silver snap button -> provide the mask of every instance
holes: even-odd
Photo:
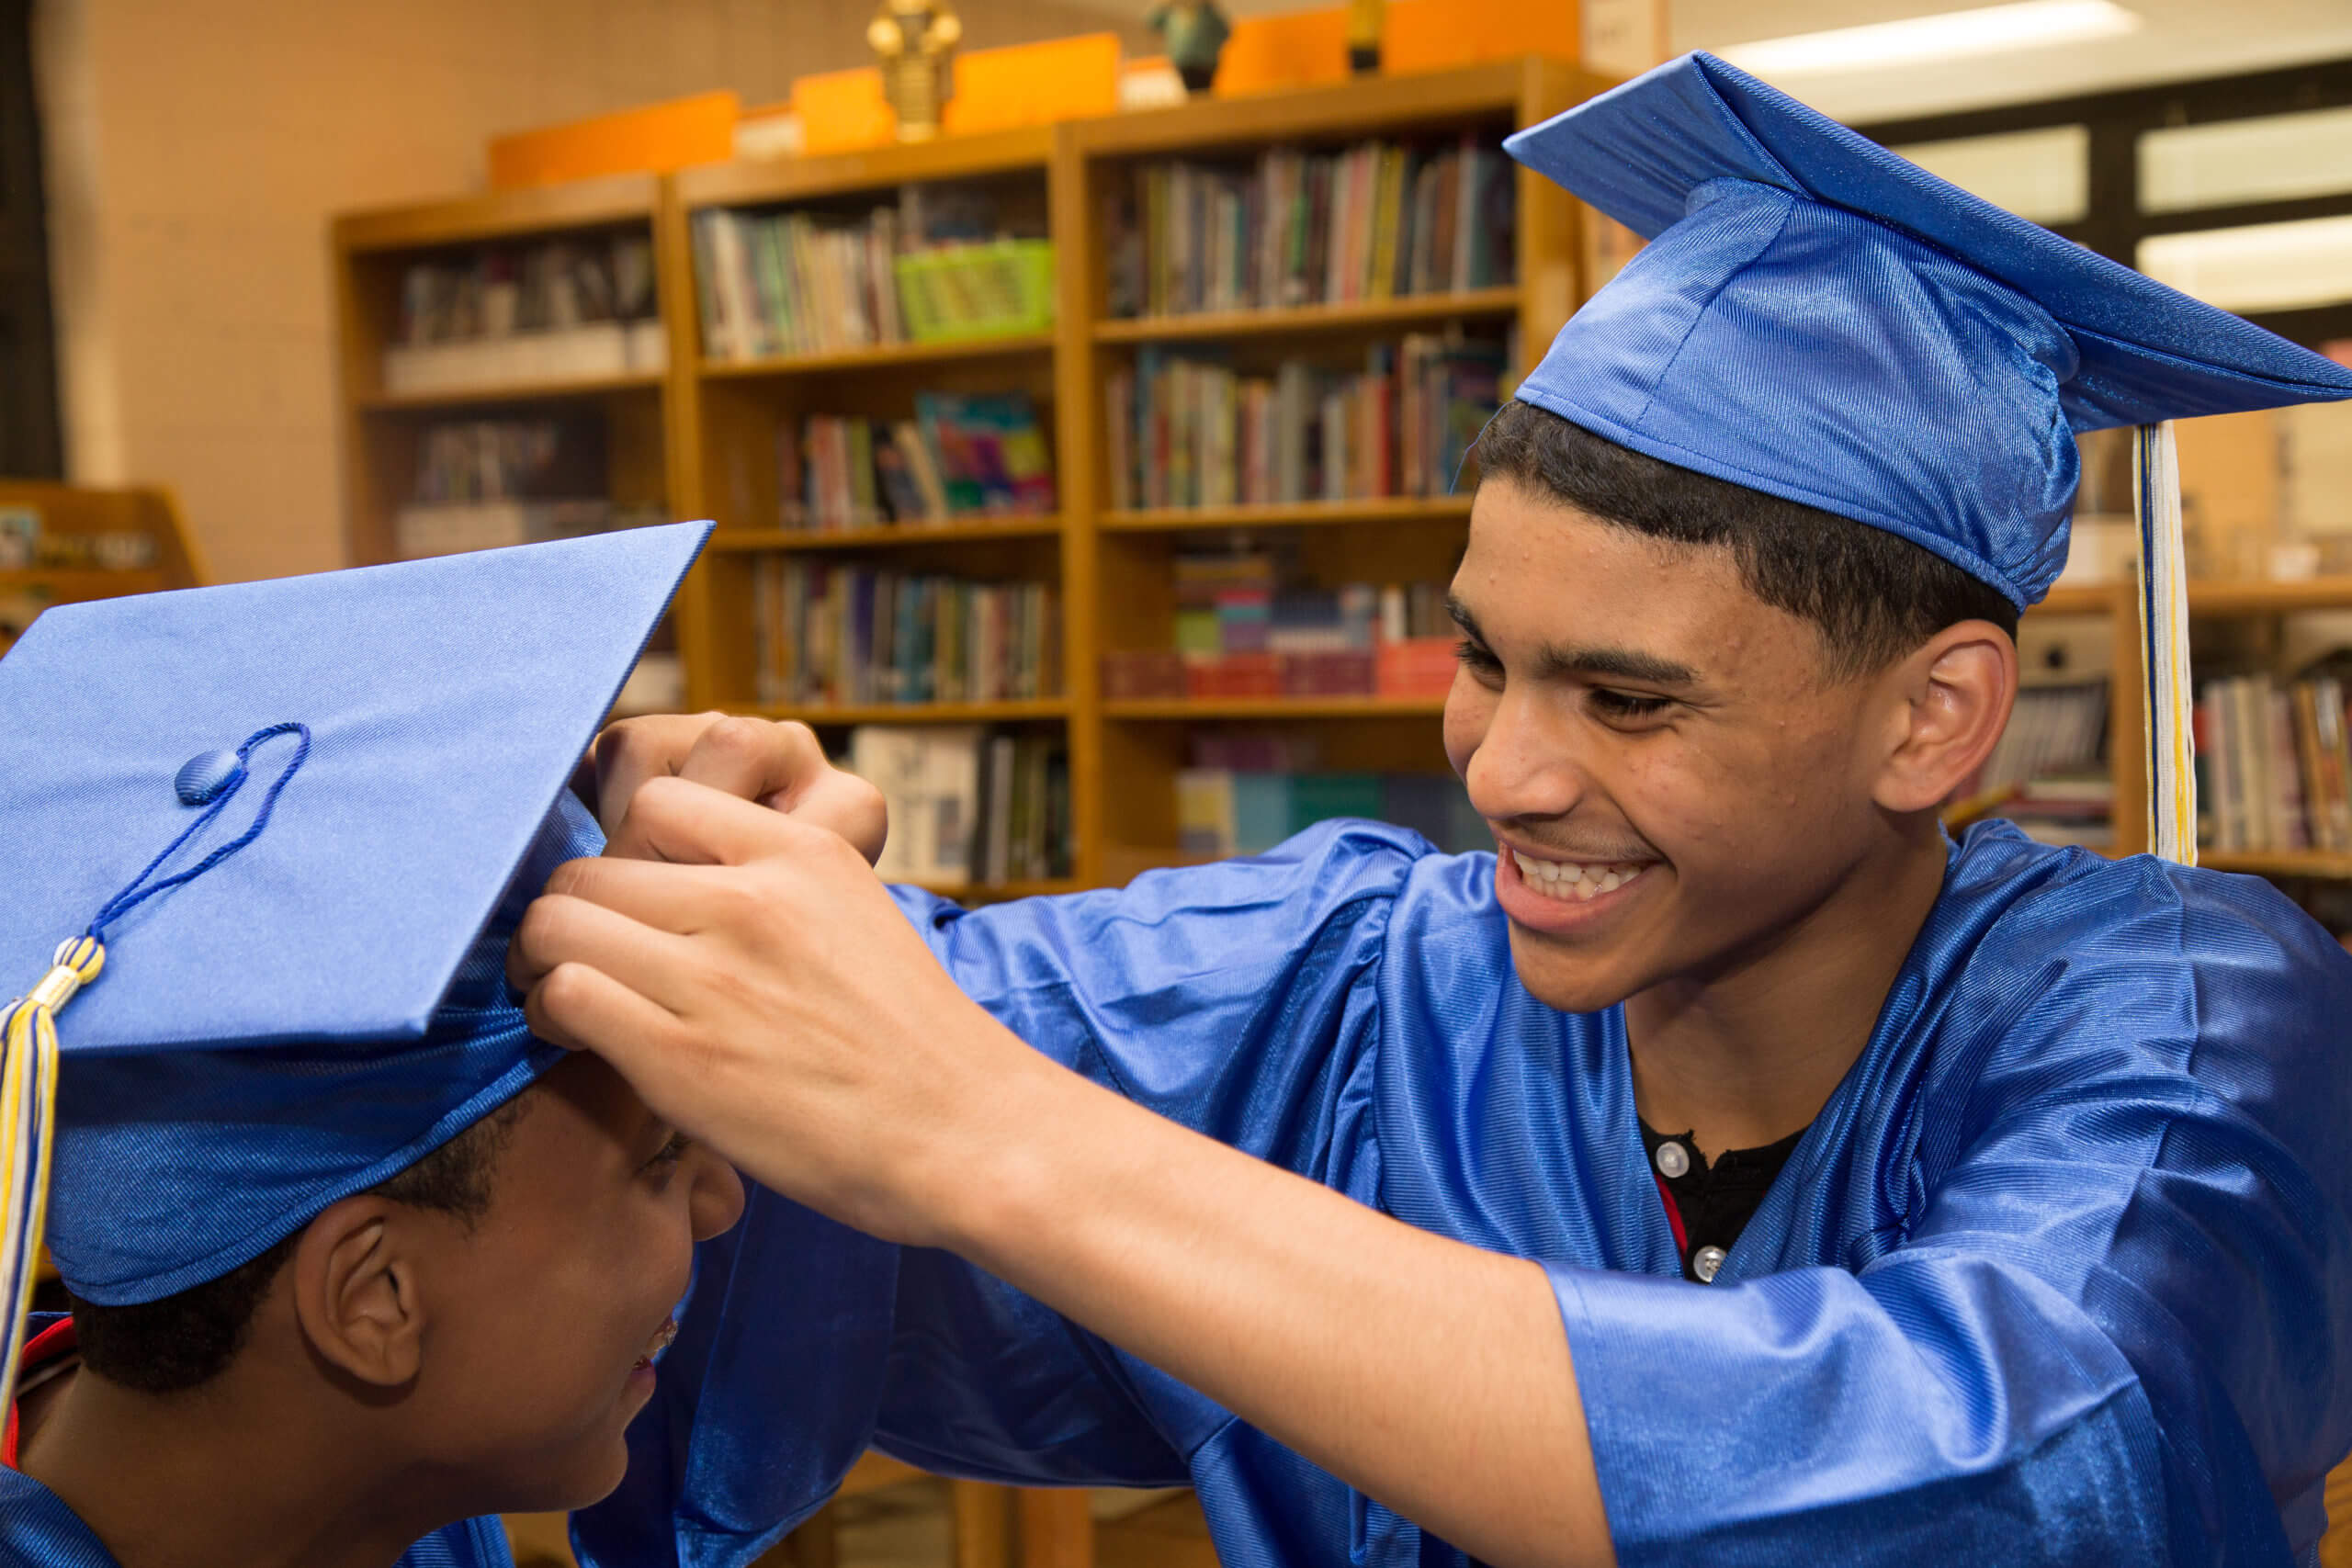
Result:
[[[1709,1246],[1699,1248],[1692,1258],[1692,1270],[1702,1283],[1711,1283],[1717,1274],[1726,1258],[1724,1250],[1721,1247]]]
[[[1687,1173],[1690,1166],[1688,1151],[1677,1141],[1668,1140],[1661,1144],[1656,1151],[1655,1161],[1657,1170],[1668,1179],[1678,1179]]]

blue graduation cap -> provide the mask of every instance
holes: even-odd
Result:
[[[566,784],[710,527],[687,524],[359,570],[60,606],[43,614],[0,666],[0,836],[9,864],[0,911],[0,979],[32,987],[0,1017],[0,1411],[7,1408],[42,1231],[70,1288],[109,1305],[160,1300],[249,1261],[334,1201],[401,1170],[526,1087],[559,1053],[532,1038],[503,980],[505,942],[554,865],[602,844]]]
[[[2188,754],[2186,618],[2177,487],[2165,420],[2352,397],[2352,371],[1993,207],[1711,55],[1693,53],[1508,139],[1510,154],[1651,241],[1564,328],[1516,395],[1611,441],[1672,464],[1892,531],[1960,567],[2022,608],[2042,598],[2063,566],[2078,471],[2076,432],[2143,425],[2141,494],[2156,848],[2182,859],[2195,853]]]

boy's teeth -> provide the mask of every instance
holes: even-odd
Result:
[[[1542,861],[1513,850],[1512,855],[1527,886],[1553,897],[1587,901],[1602,893],[1612,891],[1634,880],[1645,867],[1638,865]]]

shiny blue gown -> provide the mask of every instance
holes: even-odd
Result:
[[[1564,1016],[1535,1001],[1514,977],[1487,855],[1443,857],[1402,829],[1335,822],[1255,860],[1141,877],[1130,888],[965,911],[911,889],[897,896],[967,991],[1039,1050],[1145,1106],[1426,1229],[1545,1264],[1573,1352],[1613,1539],[1622,1563],[2277,1563],[2309,1560],[2323,1526],[2321,1481],[2352,1438],[2352,956],[2262,881],[2040,847],[2001,823],[1969,832],[1864,1052],[1813,1123],[1712,1285],[1686,1284],[1639,1136],[1621,1011]],[[578,1517],[575,1535],[598,1566],[740,1563],[817,1504],[867,1442],[925,1467],[1007,1482],[1195,1484],[1227,1565],[1461,1563],[1463,1556],[1170,1379],[952,1256],[878,1245],[761,1191],[736,1230],[706,1245],[693,1302],[616,1497]]]
[[[119,1568],[116,1558],[62,1500],[38,1481],[0,1465],[0,1568]],[[406,1551],[394,1568],[513,1568],[512,1557],[501,1522],[493,1517],[466,1520],[434,1532]],[[62,1314],[35,1314],[30,1320],[32,1336],[58,1321]]]

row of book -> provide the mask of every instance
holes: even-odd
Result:
[[[403,505],[394,515],[394,550],[399,558],[413,559],[571,538],[673,521],[662,503],[617,504],[605,497],[579,497],[571,499],[469,501]]]
[[[2102,766],[2109,693],[2103,681],[2029,687],[2019,692],[2008,725],[1978,775],[1960,791],[1962,795],[1995,802],[1994,810],[2030,835],[2046,842],[2105,849],[2113,843],[2112,786]]]
[[[1111,502],[1114,508],[1246,505],[1448,494],[1469,446],[1498,405],[1510,347],[1506,342],[1410,333],[1400,344],[1372,346],[1361,372],[1339,372],[1298,359],[1284,361],[1272,378],[1248,376],[1212,357],[1147,350],[1106,378],[1106,431]]]
[[[603,495],[607,484],[604,424],[596,415],[588,414],[556,417],[447,420],[426,424],[420,434],[411,502],[420,505],[530,500],[567,500]]]
[[[539,242],[517,246],[488,246],[464,256],[412,262],[402,273],[397,343],[411,346],[557,331],[601,321],[650,320],[658,314],[650,237],[640,231]]]
[[[1461,853],[1492,846],[1492,836],[1471,805],[1458,778],[1432,774],[1250,771],[1220,767],[1193,767],[1179,772],[1175,781],[1180,851],[1190,859],[1221,859],[1263,852],[1317,822],[1336,818],[1360,818],[1389,822],[1416,830],[1445,852]]]
[[[402,274],[396,336],[383,351],[380,378],[387,392],[413,395],[662,373],[668,366],[667,333],[658,313],[650,238],[631,232],[479,250],[467,257],[412,263]]]
[[[775,355],[832,353],[887,344],[1050,327],[1053,295],[1051,242],[1005,232],[986,193],[908,186],[896,201],[855,218],[802,210],[756,211],[709,208],[693,215],[692,244],[704,354],[714,360],[742,362]]]
[[[2324,671],[2283,684],[2262,673],[2208,681],[2200,690],[2195,714],[2200,835],[2206,846],[2222,851],[2319,851],[2352,853],[2352,726],[2347,726],[2346,682],[2338,673]]]
[[[938,886],[997,886],[1005,883],[1065,878],[1071,874],[1071,815],[1067,748],[1060,737],[966,726],[865,726],[852,730],[846,765],[883,793],[891,829],[876,870],[886,879]]]
[[[1280,147],[1262,153],[1252,167],[1156,162],[1136,167],[1130,187],[1114,197],[1108,220],[1109,308],[1114,316],[1141,316],[1357,301],[1506,285],[1514,277],[1515,168],[1499,150],[1466,136],[1452,145],[1407,145],[1374,140],[1331,154]]]
[[[705,356],[718,361],[747,361],[777,355],[821,353],[907,341],[893,268],[899,247],[897,210],[886,206],[859,221],[825,220],[807,212],[752,213],[723,209],[701,209],[693,218],[693,246]]]
[[[1174,647],[1182,653],[1208,656],[1266,651],[1307,652],[1342,649],[1369,649],[1381,643],[1448,635],[1453,627],[1445,604],[1445,584],[1430,581],[1378,585],[1359,581],[1331,588],[1305,583],[1278,584],[1276,560],[1268,551],[1238,550],[1182,553],[1174,558]]]
[[[1061,691],[1058,595],[1039,582],[989,583],[941,576],[895,573],[854,564],[814,561],[793,556],[763,556],[752,561],[754,686],[761,704],[798,707],[1018,701],[1051,696]]]
[[[790,530],[835,531],[889,523],[934,522],[972,515],[1046,516],[1056,510],[1057,494],[1050,456],[1036,411],[1024,393],[983,395],[919,394],[911,421],[820,415],[779,422],[776,435],[781,526]]]

